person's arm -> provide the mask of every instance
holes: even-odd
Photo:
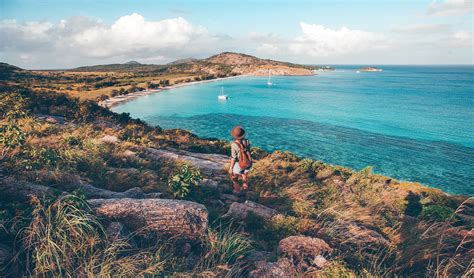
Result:
[[[231,146],[231,157],[230,164],[229,173],[232,177],[233,173],[233,168],[237,159],[238,155],[238,149],[237,151],[234,145],[236,144],[234,143],[232,143]]]
[[[233,174],[233,168],[235,164],[235,159],[231,158],[230,162],[229,175],[232,176]]]

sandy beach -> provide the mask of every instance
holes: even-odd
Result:
[[[141,91],[124,95],[119,95],[105,100],[98,103],[100,106],[109,108],[117,105],[121,103],[125,102],[144,96],[159,92],[163,90],[173,89],[193,85],[204,83],[220,81],[230,79],[238,78],[247,76],[249,75],[239,75],[237,76],[233,76],[229,77],[219,78],[209,80],[205,80],[189,82],[177,84],[170,86],[158,89]]]

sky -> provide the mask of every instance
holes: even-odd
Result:
[[[94,64],[122,63],[133,60],[149,64],[161,64],[184,58],[203,58],[225,51],[241,52],[259,57],[308,64],[474,64],[474,0],[374,0],[352,1],[347,0],[279,1],[203,1],[176,1],[66,0],[59,1],[43,0],[0,0],[0,61],[16,65],[28,69],[61,69]]]

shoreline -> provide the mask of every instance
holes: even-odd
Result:
[[[150,95],[164,90],[176,89],[177,88],[189,86],[199,84],[213,82],[250,76],[251,75],[236,75],[238,76],[233,76],[213,79],[188,82],[184,83],[176,84],[158,89],[141,91],[131,93],[124,95],[120,95],[113,97],[111,97],[103,101],[98,102],[98,105],[107,108],[111,108],[122,103],[144,96]]]

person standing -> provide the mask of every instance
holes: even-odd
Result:
[[[252,159],[250,151],[251,145],[248,139],[244,139],[246,134],[244,129],[240,126],[236,126],[232,129],[231,134],[234,140],[231,144],[231,156],[229,172],[230,177],[233,183],[233,194],[239,194],[243,191],[248,191],[248,174],[252,166]],[[239,179],[243,180],[242,181],[242,189],[239,183]]]

